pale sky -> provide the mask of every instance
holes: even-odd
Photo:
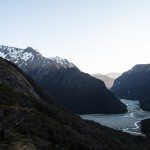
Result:
[[[44,56],[49,57],[57,56],[68,59],[76,65],[83,71],[89,73],[102,73],[104,74],[110,72],[123,72],[129,69],[136,64],[145,63],[150,63],[150,0],[0,0],[0,45],[13,46],[21,48],[32,47],[40,51]]]

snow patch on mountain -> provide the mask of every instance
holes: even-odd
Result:
[[[40,71],[53,70],[62,68],[66,68],[77,67],[72,63],[70,63],[67,59],[63,59],[57,56],[55,57],[46,58],[42,56],[39,52],[40,51],[35,50],[31,47],[28,47],[25,49],[18,48],[1,45],[0,46],[0,57],[1,57],[10,61],[16,64],[27,73],[30,74],[30,72],[32,72],[36,71],[38,74]]]
[[[26,61],[32,57],[34,56],[30,53],[26,52],[24,54],[23,52],[22,59]]]
[[[57,56],[55,57],[49,57],[48,59],[52,60],[56,63],[59,64],[65,68],[69,67],[72,68],[70,67],[74,67],[76,66],[72,63],[71,63],[66,59],[61,58]]]

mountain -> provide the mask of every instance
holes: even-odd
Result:
[[[115,79],[113,78],[108,77],[107,75],[97,74],[92,74],[92,76],[103,81],[108,89],[109,89],[113,86],[114,82]]]
[[[1,45],[0,48],[0,57],[1,57],[10,61],[18,65],[24,72],[33,77],[37,80],[48,73],[48,72],[53,70],[57,70],[61,68],[67,68],[76,67],[76,66],[68,61],[69,60],[59,58],[59,57],[46,58],[41,55],[38,51],[33,49],[34,48],[28,47],[26,49],[22,49],[18,48],[5,46]]]
[[[47,94],[51,95],[55,98],[63,105],[67,108],[78,114],[93,113],[123,113],[127,111],[127,107],[117,98],[110,92],[106,88],[103,82],[94,78],[89,75],[82,72],[73,64],[69,62],[65,59],[56,58],[52,58],[48,59],[43,57],[40,53],[29,47],[25,49],[20,49],[12,47],[2,46],[0,48],[0,56],[18,65],[23,71],[36,80],[37,83],[41,85],[41,86]]]
[[[78,116],[72,114],[56,104],[53,99],[44,94],[41,90],[31,78],[24,73],[15,65],[1,58],[0,59],[0,149],[5,150],[9,149],[14,150],[46,150],[50,149],[55,150],[77,150],[81,149],[88,150],[96,150],[100,149],[109,150],[131,150],[129,149],[136,150],[148,150],[150,147],[148,139],[140,137],[136,137],[123,132],[108,128],[92,121],[87,121],[83,120]]]
[[[126,107],[113,93],[109,92],[104,83],[104,82],[93,77],[88,74],[81,72],[79,69],[75,68],[63,68],[56,71],[51,72],[42,78],[39,82],[39,83],[46,93],[50,94],[51,95],[56,98],[59,102],[69,109],[70,109],[75,113],[81,114],[94,113],[123,113],[127,111]]]
[[[114,73],[109,73],[105,75],[107,76],[114,79],[119,78],[117,77],[121,76],[121,73],[117,73],[113,72]]]
[[[120,76],[121,76],[121,73],[109,73],[104,75],[99,73],[95,74],[92,74],[92,76],[103,81],[108,89],[109,89],[113,86],[114,82],[114,80]]]
[[[140,100],[140,105],[143,110],[145,110],[150,111],[150,76],[150,64],[138,64],[140,65],[135,65],[132,69],[124,73],[118,78],[115,80],[114,85],[111,90],[121,98],[137,100]]]

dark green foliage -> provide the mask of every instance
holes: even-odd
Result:
[[[80,71],[76,68],[68,68],[66,69],[60,69],[56,71],[51,72],[45,76],[39,81],[38,81],[43,88],[45,92],[46,92],[54,97],[62,104],[67,108],[78,114],[95,113],[123,113],[127,111],[127,110],[126,106],[122,103],[120,101],[114,94],[108,91],[103,82],[87,74]]]

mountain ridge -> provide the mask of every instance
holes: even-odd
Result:
[[[127,111],[126,105],[121,102],[117,97],[106,88],[103,82],[91,76],[86,73],[80,71],[76,66],[64,59],[64,60],[58,58],[48,59],[44,58],[41,54],[33,49],[34,48],[29,47],[25,49],[17,49],[19,48],[0,46],[0,56],[2,56],[6,59],[14,63],[19,66],[22,70],[34,79],[44,90],[48,95],[52,95],[55,99],[65,107],[66,107],[75,113],[79,114],[80,113],[84,114],[85,113],[123,113]]]
[[[28,47],[24,49],[16,48],[17,47],[12,47],[1,45],[0,48],[0,57],[1,57],[10,61],[16,64],[26,73],[31,76],[34,74],[34,75],[37,81],[42,75],[48,74],[47,73],[52,70],[56,70],[62,68],[66,68],[77,67],[72,63],[71,63],[66,59],[61,59],[60,57],[56,56],[57,57],[46,58],[39,53],[39,51],[35,50],[31,47]],[[40,73],[40,77],[39,75]]]
[[[53,72],[51,72],[42,78],[39,82],[39,83],[46,93],[50,94],[54,97],[61,103],[69,109],[70,107],[73,112],[78,114],[97,113],[123,113],[127,111],[127,107],[112,93],[107,89],[103,81],[100,80],[93,77],[86,73],[81,72],[79,69],[75,68],[61,68],[60,70]],[[46,83],[51,83],[49,84]]]
[[[108,89],[109,89],[113,86],[114,82],[115,79],[111,78],[106,75],[101,74],[97,73],[98,74],[91,74],[92,76],[103,81]]]
[[[121,98],[131,99],[135,100],[139,100],[140,102],[140,106],[143,110],[148,111],[150,111],[150,93],[149,95],[150,87],[150,77],[149,79],[150,73],[150,64],[138,64],[133,67],[128,71],[124,72],[120,77],[116,79],[114,85],[111,90],[117,95]]]

